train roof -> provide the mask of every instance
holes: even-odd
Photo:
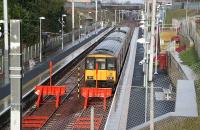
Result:
[[[126,34],[129,30],[129,28],[123,27],[124,28],[117,29],[112,33],[107,36],[92,52],[89,53],[92,54],[106,54],[116,57],[120,51],[120,49],[121,49],[123,45],[123,41],[125,40],[126,36]]]
[[[122,32],[114,32],[112,33],[105,38],[104,41],[109,40],[115,40],[121,42],[122,42],[122,41],[126,34]]]
[[[130,28],[128,27],[121,27],[119,28],[118,28],[114,31],[117,32],[122,32],[126,33],[129,32]]]

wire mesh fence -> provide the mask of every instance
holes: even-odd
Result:
[[[188,76],[185,72],[184,68],[179,60],[170,52],[168,55],[168,61],[167,63],[168,69],[164,71],[159,69],[158,68],[158,74],[154,75],[153,85],[154,89],[154,129],[157,130],[190,130],[188,129],[195,130],[199,130],[200,126],[200,117],[193,116],[187,117],[178,115],[176,107],[177,107],[176,100],[177,102],[177,82],[181,80],[187,80]],[[150,118],[150,84],[147,89],[143,83],[143,67],[139,63],[143,58],[144,49],[142,45],[138,43],[137,48],[133,81],[129,103],[129,108],[127,124],[127,129],[136,130],[136,129],[143,130],[149,130]],[[197,98],[195,98],[195,103],[197,100],[197,106],[199,110],[200,98],[200,80],[199,76],[200,72],[200,62],[198,62],[191,66],[191,67],[198,77],[195,81],[196,92]],[[183,98],[181,104],[185,104],[184,100]],[[193,35],[194,32],[190,32],[190,35]],[[194,25],[189,25],[192,26],[194,29]],[[187,93],[185,96],[188,97]],[[196,95],[190,95],[195,96]],[[186,108],[181,108],[184,109]],[[158,67],[159,68],[159,64]]]

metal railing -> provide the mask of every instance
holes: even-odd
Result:
[[[188,2],[188,5],[187,2],[173,2],[172,7],[173,8],[178,9],[176,8],[184,9],[188,8],[189,9],[196,9],[196,10],[200,9],[200,2]]]
[[[39,56],[39,43],[36,43],[30,46],[26,47],[25,46],[22,50],[22,61],[23,65],[24,65],[28,64],[29,60],[38,58]],[[42,48],[43,46],[42,52],[44,53],[48,53],[46,52],[52,51],[56,49],[59,49],[60,48],[62,43],[62,38],[60,34],[59,36],[47,39],[46,43],[45,44],[43,40],[42,43]],[[72,34],[74,33],[70,32],[65,34],[64,35],[63,37],[64,41],[64,46],[65,46],[71,42],[72,42]],[[83,31],[82,29],[80,34],[83,33],[86,35],[87,34],[95,30],[95,24],[91,25],[93,26],[88,26],[86,29],[85,27]],[[79,38],[79,29],[75,30],[74,31],[75,39],[77,40]],[[98,24],[97,28],[101,27],[100,26],[100,24]]]

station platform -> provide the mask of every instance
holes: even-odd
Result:
[[[133,34],[129,52],[118,85],[116,90],[105,126],[105,130],[119,130],[123,129],[140,130],[148,130],[150,122],[150,91],[148,87],[147,93],[143,83],[144,77],[143,66],[138,63],[143,59],[144,53],[144,49],[143,44],[137,42],[138,37],[140,38],[142,35],[142,30],[136,28],[134,34]],[[183,70],[184,75],[186,75],[186,80],[178,80],[176,86],[172,86],[171,80],[166,70],[160,70],[158,67],[158,74],[154,74],[153,78],[154,88],[154,117],[155,129],[161,128],[163,123],[170,122],[170,120],[176,121],[182,117],[198,117],[197,104],[194,83],[191,79],[194,79],[194,76],[190,76],[191,74],[191,70],[185,69],[182,65],[181,67]],[[180,64],[180,60],[177,60],[177,64]],[[147,102],[144,100],[147,94]]]
[[[60,49],[51,56],[45,59],[43,59],[43,62],[39,63],[31,70],[26,69],[28,70],[24,73],[22,80],[22,94],[23,98],[27,96],[30,92],[31,93],[35,85],[40,85],[49,79],[49,67],[48,62],[51,61],[52,61],[54,65],[53,68],[53,75],[61,69],[72,61],[82,53],[94,44],[99,40],[105,35],[113,29],[111,26],[111,28],[105,27],[107,28],[98,29],[96,34],[94,31],[91,33],[85,38],[84,38],[80,41],[78,41],[78,40],[73,43],[71,43],[66,46],[65,46],[63,50]],[[0,115],[4,113],[6,110],[10,108],[9,104],[10,100],[10,84],[7,84],[0,87]]]
[[[150,120],[149,113],[149,106],[150,108],[149,97],[150,93],[148,89],[147,94],[147,104],[145,107],[145,101],[146,89],[143,84],[144,73],[143,72],[143,65],[139,65],[139,63],[143,58],[144,53],[144,49],[143,44],[137,42],[138,36],[139,34],[139,39],[142,35],[142,30],[136,28],[132,38],[129,54],[126,60],[125,66],[125,70],[123,70],[122,74],[122,78],[120,78],[118,86],[115,94],[113,100],[109,114],[107,120],[105,127],[106,130],[112,130],[131,129],[135,130],[139,126]],[[160,71],[158,68],[158,74],[154,75],[154,113],[155,118],[159,117],[168,113],[175,111],[175,98],[174,94],[172,90],[171,82],[169,77],[165,71]],[[170,93],[170,97],[166,97],[166,91]]]
[[[119,80],[118,83],[116,91],[111,105],[110,112],[109,112],[105,126],[105,130],[124,130],[126,129],[127,119],[128,114],[129,100],[132,84],[132,80],[134,67],[136,52],[137,43],[135,42],[137,41],[139,28],[135,28],[131,41],[129,49],[125,63]]]

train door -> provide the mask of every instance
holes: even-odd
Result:
[[[102,80],[100,81],[105,80],[106,80],[106,70],[105,72],[106,68],[106,59],[104,58],[97,58],[96,61],[96,68],[95,66],[96,70],[96,80]]]

